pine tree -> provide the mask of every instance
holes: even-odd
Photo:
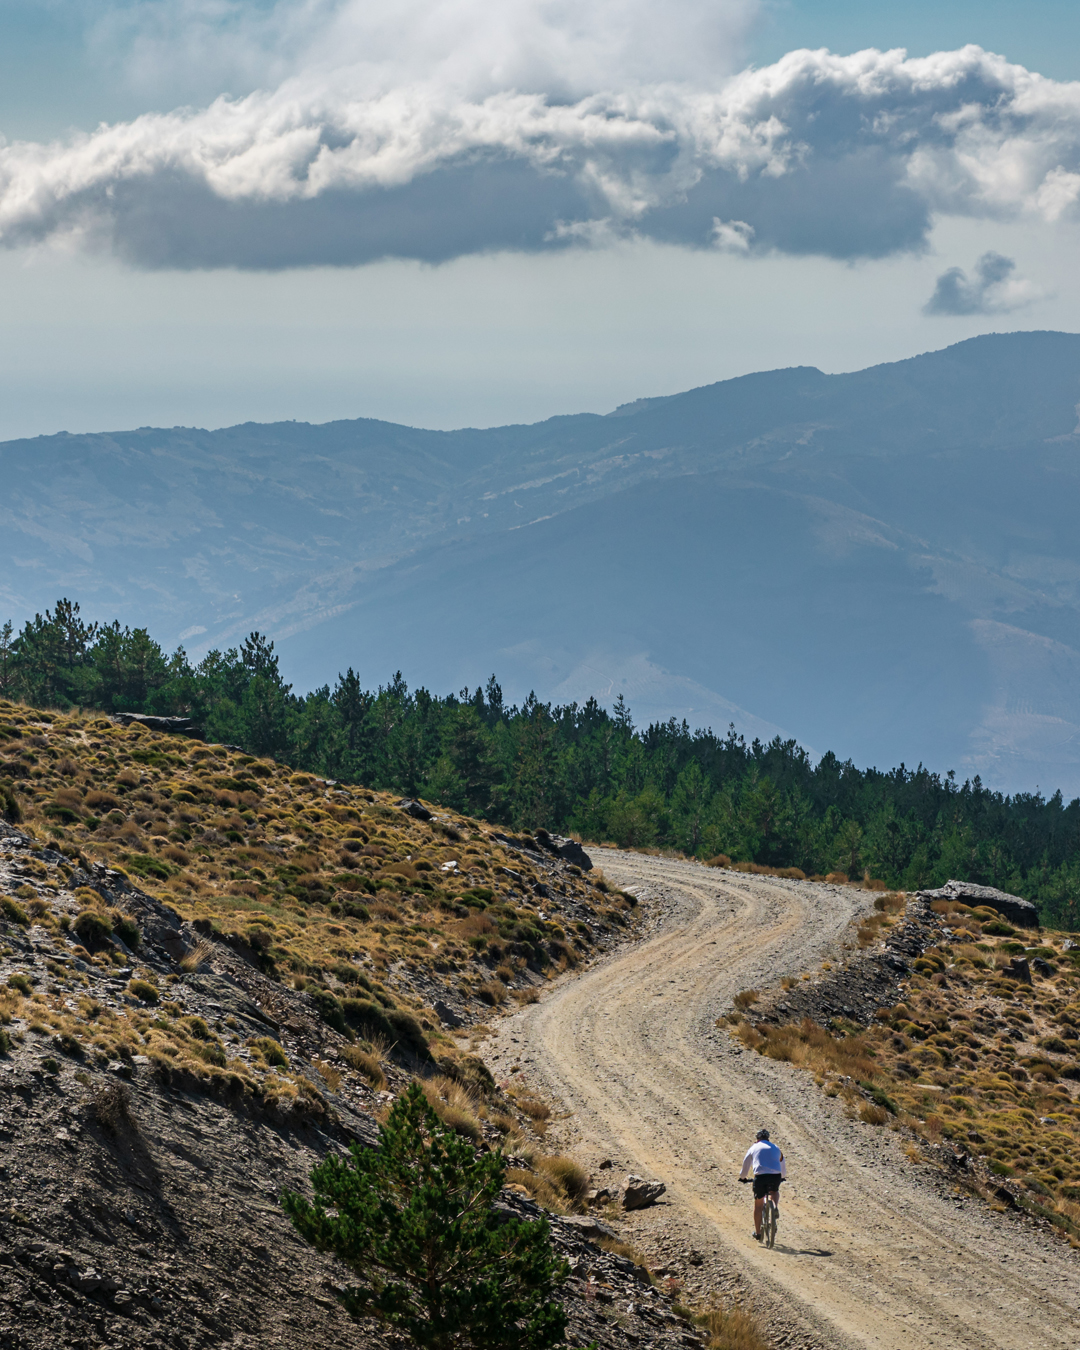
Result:
[[[470,1143],[445,1128],[430,1108],[418,1083],[397,1100],[373,1150],[353,1145],[348,1157],[332,1155],[311,1170],[315,1204],[292,1192],[283,1195],[282,1206],[302,1236],[320,1250],[334,1253],[354,1272],[358,1282],[339,1296],[344,1307],[354,1319],[373,1317],[403,1332],[422,1350],[537,1350],[562,1345],[566,1324],[565,1308],[554,1300],[555,1287],[565,1279],[569,1269],[551,1250],[547,1220],[525,1222],[494,1213],[492,1206],[502,1187],[505,1163],[498,1153],[477,1154]]]

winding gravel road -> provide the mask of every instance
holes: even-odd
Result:
[[[670,1204],[632,1216],[634,1239],[644,1247],[675,1221],[682,1238],[736,1276],[790,1344],[906,1350],[925,1346],[997,1348],[1075,1347],[1080,1337],[1080,1254],[1028,1223],[953,1194],[903,1154],[897,1134],[846,1119],[841,1102],[825,1098],[806,1073],[743,1050],[715,1021],[737,991],[814,968],[837,951],[851,919],[870,898],[863,892],[715,871],[685,862],[598,850],[595,860],[616,884],[636,891],[647,913],[648,934],[500,1024],[484,1052],[498,1073],[520,1062],[527,1079],[572,1112],[573,1151],[593,1168],[607,1155],[627,1169],[665,1180]],[[783,1188],[780,1236],[772,1252],[752,1242],[748,1189],[735,1183],[743,1152],[763,1123],[788,1157],[791,1184]]]

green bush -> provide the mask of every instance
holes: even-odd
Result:
[[[270,1037],[261,1037],[248,1042],[252,1047],[260,1052],[267,1063],[273,1066],[288,1069],[289,1061],[281,1045],[274,1039]]]
[[[28,976],[20,972],[16,972],[9,976],[7,983],[9,988],[16,990],[28,998],[31,995],[33,987],[32,983]]]
[[[870,1081],[859,1080],[859,1085],[869,1096],[876,1105],[882,1107],[894,1116],[898,1114],[897,1104],[888,1096],[882,1088]]]
[[[130,993],[141,1001],[155,1006],[160,999],[159,991],[147,981],[140,979],[134,979],[129,982],[128,988]]]
[[[324,1022],[335,1030],[344,1035],[348,1035],[348,1029],[342,1004],[329,990],[321,989],[315,989],[311,995],[312,1001],[320,1017]]]
[[[57,1075],[60,1071],[60,1062],[54,1057],[46,1057],[41,1062],[43,1071],[51,1075]]]
[[[123,942],[126,947],[133,951],[137,950],[141,943],[141,932],[136,922],[132,918],[116,914],[112,916],[112,933]]]
[[[364,999],[347,998],[340,1004],[344,1016],[352,1027],[367,1040],[371,1041],[381,1036],[388,1039],[394,1039],[393,1029],[385,1011],[375,1002]]]
[[[300,1235],[321,1251],[333,1252],[353,1273],[357,1281],[337,1296],[353,1319],[374,1318],[407,1337],[422,1350],[506,1350],[549,1350],[564,1343],[567,1315],[555,1292],[570,1272],[565,1262],[552,1253],[548,1221],[525,1222],[495,1214],[494,1207],[504,1180],[504,1161],[498,1153],[477,1153],[469,1143],[444,1127],[427,1103],[419,1084],[413,1084],[396,1102],[373,1150],[353,1145],[348,1158],[332,1154],[310,1173],[316,1203],[286,1191],[282,1205]]]
[[[146,854],[135,854],[127,859],[126,866],[129,872],[144,878],[151,878],[164,881],[177,873],[179,869],[162,859]]]
[[[6,896],[0,896],[0,911],[7,920],[24,927],[28,927],[30,922],[29,918],[25,911],[14,899]]]
[[[9,1035],[5,1029],[0,1026],[0,1055],[6,1055],[10,1052],[11,1046],[11,1040]]]
[[[17,825],[23,822],[23,813],[10,782],[0,783],[0,814],[8,823]]]
[[[94,911],[85,910],[76,917],[73,926],[74,930],[84,946],[91,951],[111,944],[112,925]]]

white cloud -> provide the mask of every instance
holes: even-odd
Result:
[[[667,0],[662,8],[652,0],[394,0],[280,0],[254,5],[248,0],[113,0],[94,19],[91,39],[102,58],[122,62],[128,81],[157,98],[162,85],[202,84],[209,69],[221,90],[273,85],[295,76],[324,76],[347,71],[350,86],[370,97],[417,83],[437,86],[474,100],[508,89],[574,99],[600,90],[675,80],[707,85],[737,70],[746,34],[758,12],[760,0]]]
[[[791,52],[775,65],[710,81],[698,68],[695,83],[661,81],[706,8],[687,0],[672,12],[673,37],[650,48],[648,16],[662,13],[635,0],[597,0],[580,10],[536,0],[502,9],[480,0],[404,5],[382,37],[372,7],[314,0],[271,9],[274,21],[313,15],[293,73],[272,90],[217,99],[204,109],[148,115],[60,143],[0,145],[0,241],[10,248],[53,239],[109,250],[143,267],[275,267],[320,263],[355,264],[390,255],[435,261],[495,249],[541,249],[634,234],[682,245],[858,258],[922,249],[935,216],[1052,220],[1074,218],[1080,198],[1080,85],[1053,82],[974,47],[910,61],[902,52]],[[369,61],[331,64],[334,33],[346,58],[369,42]],[[731,30],[712,45],[733,44],[739,6],[720,10]],[[412,47],[401,38],[410,21],[418,25]]]
[[[958,316],[1013,312],[1041,297],[1041,293],[1029,282],[1014,275],[1016,267],[1015,260],[989,250],[978,259],[971,278],[960,267],[952,267],[938,277],[934,292],[924,308],[924,314]]]
[[[739,254],[746,254],[750,252],[755,234],[754,228],[747,223],[739,220],[724,221],[714,217],[712,235],[714,245],[721,251]]]

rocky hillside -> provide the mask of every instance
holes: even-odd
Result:
[[[445,1122],[483,1147],[503,1149],[511,1159],[506,1204],[528,1209],[537,1195],[554,1217],[556,1247],[570,1257],[571,1344],[697,1345],[697,1335],[605,1225],[582,1214],[588,1179],[577,1165],[544,1149],[548,1108],[513,1076],[498,1085],[453,1029],[535,995],[548,975],[583,960],[631,921],[633,899],[610,891],[571,841],[500,837],[476,822],[311,778],[237,752],[98,718],[61,717],[1,704],[3,806],[14,823],[0,825],[0,1229],[0,1349],[95,1346],[347,1346],[387,1344],[373,1327],[358,1334],[332,1297],[345,1272],[297,1241],[277,1205],[282,1189],[303,1187],[313,1161],[353,1140],[371,1143],[386,1104],[416,1076]]]
[[[864,923],[859,935],[865,951],[839,968],[786,977],[778,990],[740,994],[741,1007],[727,1019],[747,1046],[810,1070],[827,1094],[842,1096],[865,1123],[909,1131],[913,1161],[921,1155],[941,1162],[999,1208],[1018,1208],[1053,1225],[1080,1248],[1080,941],[1066,934],[1025,928],[1005,916],[1031,907],[1016,898],[953,882],[942,891],[880,898],[879,923]]]

